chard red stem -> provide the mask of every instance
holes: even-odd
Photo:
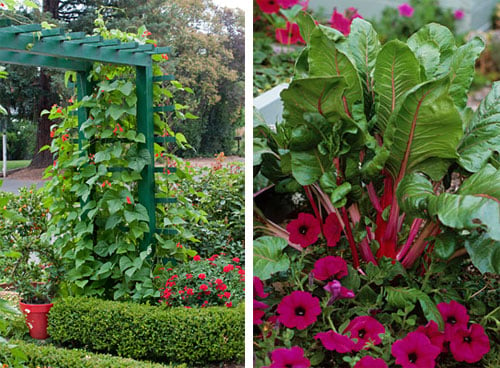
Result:
[[[396,259],[399,261],[404,257],[410,248],[413,243],[413,242],[416,237],[421,226],[424,222],[424,220],[420,218],[415,218],[417,219],[414,219],[411,226],[409,235],[406,242],[402,248],[400,250],[397,255]]]
[[[369,198],[373,206],[377,212],[382,212],[383,210],[381,206],[380,202],[375,190],[374,186],[372,182],[370,182],[367,186],[367,190]]]
[[[366,262],[371,262],[377,265],[377,263],[369,245],[368,233],[367,231],[367,236],[361,241],[360,246],[360,251],[362,259]],[[359,208],[357,204],[354,204],[349,207],[348,211],[352,221],[353,225],[355,225],[361,221],[361,215],[359,211]]]
[[[414,263],[422,254],[425,248],[428,243],[425,239],[436,234],[439,230],[439,225],[436,223],[430,222],[425,225],[417,239],[403,260],[402,263],[405,268],[410,268]]]
[[[310,186],[306,185],[302,187],[304,188],[306,194],[315,214],[316,219],[319,221],[320,227],[321,232],[323,233],[323,223],[317,206],[312,195],[311,189]]]
[[[359,258],[352,232],[351,226],[349,222],[348,216],[345,207],[342,207],[342,215],[345,226],[344,228],[344,232],[348,240],[352,255],[353,259],[354,268],[358,270],[360,265],[359,261]]]

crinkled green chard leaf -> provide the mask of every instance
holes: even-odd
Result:
[[[327,120],[331,122],[338,121],[343,111],[343,105],[342,96],[346,86],[344,77],[331,76],[329,77],[320,77],[300,79],[294,79],[288,88],[281,92],[281,97],[284,103],[284,115],[287,125],[294,127],[304,124],[304,113],[319,113]]]
[[[409,91],[403,98],[401,105],[390,118],[384,138],[384,144],[390,149],[390,155],[386,163],[388,171],[399,180],[409,173],[419,171],[425,173],[435,180],[440,179],[448,169],[450,162],[458,157],[456,148],[463,134],[461,117],[453,102],[448,90],[450,80],[446,77],[435,81],[426,82]]]
[[[465,130],[464,136],[459,146],[458,151],[460,156],[458,162],[465,169],[471,172],[476,172],[484,166],[495,152],[500,152],[500,82],[494,83],[491,91],[481,103],[469,124]]]
[[[373,106],[374,95],[373,86],[373,75],[376,59],[381,48],[377,33],[369,22],[359,18],[355,18],[352,23],[350,35],[347,39],[347,43],[359,75],[363,90],[365,109],[365,113],[369,115]]]
[[[311,33],[309,48],[309,71],[311,76],[321,77],[330,76],[344,77],[346,82],[346,87],[342,99],[345,113],[350,117],[353,104],[363,100],[363,93],[358,73],[348,56],[337,47],[335,42],[325,33],[322,28],[318,27]]]
[[[287,255],[283,251],[287,246],[288,244],[286,240],[278,237],[265,236],[254,240],[253,248],[254,254],[254,276],[256,276],[263,280],[271,278],[272,274],[288,270],[290,265],[290,261]]]
[[[500,170],[496,169],[490,165],[486,165],[485,167],[464,181],[457,194],[443,193],[437,197],[433,196],[428,199],[428,210],[431,215],[436,215],[439,219],[441,223],[451,228],[471,230],[480,229],[484,230],[488,233],[490,238],[496,241],[500,241]]]
[[[481,273],[491,272],[492,273],[500,274],[500,241],[492,239],[487,233],[483,233],[465,240],[465,247],[471,258],[472,263],[476,266]]]
[[[425,72],[426,78],[430,79],[441,76],[449,72],[453,56],[457,48],[455,43],[455,39],[451,31],[446,27],[435,23],[431,23],[423,27],[409,38],[407,44],[417,57]]]
[[[391,115],[402,102],[405,93],[417,85],[422,81],[420,75],[420,65],[415,55],[412,51],[405,43],[395,40],[387,43],[383,46],[377,57],[374,72],[374,89],[376,93],[376,102],[377,126],[380,131],[384,133]]]
[[[484,49],[484,42],[479,38],[474,38],[466,44],[458,48],[454,54],[450,66],[450,78],[451,84],[450,89],[450,93],[456,105],[462,113],[465,110],[467,102],[467,93],[471,85],[475,71],[475,62],[476,60]]]

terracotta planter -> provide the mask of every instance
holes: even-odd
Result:
[[[20,302],[20,308],[22,312],[26,317],[26,323],[29,329],[30,336],[36,339],[46,339],[48,336],[47,332],[48,318],[48,314],[50,310],[54,303],[46,304],[27,304]]]

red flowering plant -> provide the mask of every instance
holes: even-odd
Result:
[[[244,290],[245,272],[241,261],[238,257],[230,258],[224,255],[215,254],[205,260],[197,255],[188,262],[171,267],[165,266],[158,266],[155,271],[154,283],[160,292],[159,302],[171,306],[183,306],[187,308],[217,306],[235,307],[244,300]]]
[[[496,84],[475,113],[466,106],[467,92],[474,74],[474,62],[485,46],[479,38],[457,48],[451,31],[437,24],[426,25],[406,42],[392,41],[380,46],[377,34],[369,23],[361,19],[353,19],[348,37],[337,31],[318,26],[307,14],[301,14],[298,23],[307,44],[296,64],[296,73],[290,85],[281,95],[284,105],[284,121],[273,130],[257,123],[254,128],[255,218],[254,263],[254,310],[256,366],[276,367],[284,362],[290,366],[393,367],[463,367],[465,363],[492,368],[500,364],[498,328],[500,320],[498,277],[500,261],[500,171],[498,164],[500,124],[500,83]]]

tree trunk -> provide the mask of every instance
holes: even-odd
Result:
[[[48,115],[39,116],[42,110],[50,110],[52,105],[57,102],[51,92],[50,74],[49,76],[43,68],[40,71],[40,82],[41,94],[38,101],[37,111],[38,121],[37,133],[35,151],[35,155],[29,167],[32,168],[45,168],[53,163],[52,153],[48,150],[41,152],[38,151],[45,145],[50,145],[50,126],[54,123],[48,119]],[[58,14],[59,0],[43,0],[43,11],[50,13],[54,19],[58,19]]]
[[[32,168],[45,168],[52,164],[53,160],[50,150],[39,152],[42,147],[51,143],[50,132],[50,126],[55,123],[48,119],[48,113],[40,117],[40,113],[45,109],[50,110],[52,105],[57,102],[53,100],[53,99],[50,89],[50,76],[41,68],[40,75],[40,82],[41,94],[38,100],[37,113],[38,119],[37,136],[35,150],[35,155],[29,167]]]

